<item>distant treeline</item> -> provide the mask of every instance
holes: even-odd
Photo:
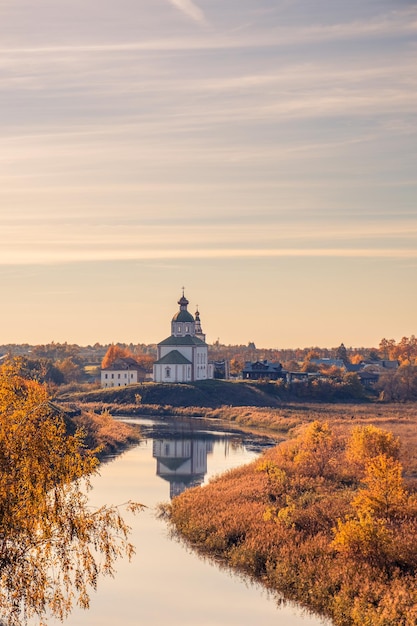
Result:
[[[209,346],[209,359],[215,362],[228,361],[231,376],[239,377],[246,361],[266,360],[281,363],[286,371],[312,371],[312,359],[340,359],[346,363],[356,364],[366,361],[394,360],[399,362],[399,369],[385,372],[371,393],[364,389],[354,374],[334,371],[326,380],[311,380],[290,384],[279,382],[279,393],[283,399],[307,399],[331,401],[357,399],[378,393],[384,401],[404,401],[417,400],[417,338],[413,335],[397,341],[383,338],[378,347],[366,348],[345,347],[344,343],[332,349],[316,347],[289,349],[258,349],[253,342],[243,345],[225,345],[217,341]],[[156,356],[156,344],[98,344],[83,346],[73,344],[53,342],[45,345],[10,344],[0,345],[0,356],[8,355],[22,357],[22,373],[27,377],[56,386],[69,385],[97,385],[102,364],[107,355],[115,346],[130,354],[150,373]]]

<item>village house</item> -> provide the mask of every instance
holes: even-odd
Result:
[[[251,362],[246,362],[242,372],[242,378],[246,380],[261,380],[259,379],[277,380],[285,377],[286,373],[283,369],[281,363],[274,363],[267,360]]]
[[[107,367],[101,370],[101,388],[114,387],[121,387],[145,381],[146,374],[146,370],[135,361],[135,359],[128,357],[120,357]]]

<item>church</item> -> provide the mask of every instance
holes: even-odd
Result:
[[[157,360],[153,366],[153,382],[178,383],[190,382],[213,378],[213,365],[208,363],[208,346],[205,341],[205,335],[202,330],[198,307],[194,317],[187,309],[189,302],[185,296],[183,288],[182,296],[178,302],[179,309],[171,320],[171,335],[159,343],[157,347]]]

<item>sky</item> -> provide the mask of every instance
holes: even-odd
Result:
[[[383,0],[83,0],[0,0],[0,344],[66,342],[86,345],[98,342],[154,343],[166,338],[184,285],[192,314],[198,304],[208,343],[247,344],[268,348],[356,346],[376,347],[383,337],[397,339],[417,333],[417,0]]]

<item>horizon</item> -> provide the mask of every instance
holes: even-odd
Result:
[[[376,347],[382,339],[416,335],[417,205],[416,43],[417,7],[411,0],[341,3],[319,0],[313,6],[304,0],[228,0],[126,0],[122,8],[112,0],[64,0],[56,6],[44,0],[16,0],[1,8],[0,32],[2,79],[0,226],[1,344],[91,343],[157,343],[167,336],[183,284],[193,314],[197,302],[208,343],[272,345]]]

